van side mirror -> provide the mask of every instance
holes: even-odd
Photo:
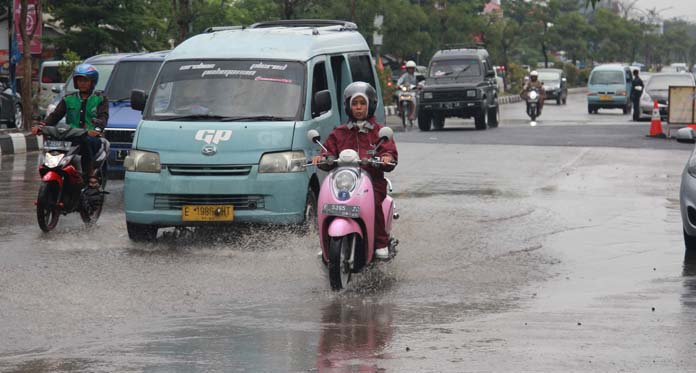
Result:
[[[312,117],[316,117],[322,114],[331,110],[331,98],[329,90],[323,90],[316,92],[313,98],[312,103]]]
[[[140,112],[144,111],[145,106],[147,99],[147,94],[142,90],[135,89],[131,91],[131,107],[135,110],[142,111]]]
[[[496,76],[494,71],[492,70],[488,70],[486,74],[486,77],[491,78],[495,78]]]
[[[679,129],[676,136],[677,141],[681,143],[686,143],[695,144],[696,140],[694,137],[694,132],[691,128],[687,127],[686,127]]]
[[[62,89],[61,85],[53,85],[51,88],[51,92],[58,94],[62,91]]]
[[[416,75],[416,79],[417,83],[418,83],[422,82],[426,80],[426,77],[423,75]]]
[[[567,78],[564,77],[560,80],[563,82],[567,82]]]

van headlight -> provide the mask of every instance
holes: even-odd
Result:
[[[259,173],[276,173],[299,172],[304,172],[306,168],[307,159],[303,151],[287,151],[289,152],[267,153],[262,156],[259,163]]]
[[[433,93],[431,92],[425,92],[423,95],[424,99],[432,99],[433,97]]]
[[[687,164],[687,171],[691,176],[696,178],[696,148],[695,148],[690,157]]]
[[[158,153],[139,150],[131,150],[128,156],[124,160],[124,166],[128,172],[140,172],[159,173],[161,170],[160,158]]]

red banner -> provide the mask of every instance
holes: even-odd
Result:
[[[42,37],[42,25],[40,11],[40,0],[27,0],[28,8],[26,16],[26,31],[28,35],[34,32],[34,35],[30,45],[31,53],[34,54],[40,54],[42,50],[42,45],[41,41]],[[21,52],[23,52],[23,42],[19,28],[21,13],[21,0],[14,0],[14,15],[15,29],[18,47]]]

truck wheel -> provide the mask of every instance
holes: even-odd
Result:
[[[432,125],[434,129],[439,130],[443,129],[445,124],[445,117],[443,116],[438,116],[440,115],[436,116],[432,119]]]
[[[478,113],[477,113],[474,119],[475,119],[475,126],[476,130],[483,130],[487,129],[487,109],[483,109]]]
[[[496,105],[496,107],[488,109],[488,126],[491,128],[497,127],[499,123],[499,105]]]
[[[421,131],[430,131],[431,127],[432,118],[431,113],[428,112],[424,110],[421,110],[418,115],[418,126]]]

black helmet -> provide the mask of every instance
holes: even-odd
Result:
[[[368,107],[368,118],[374,115],[377,105],[377,95],[376,91],[369,83],[358,81],[350,84],[346,87],[343,94],[345,111],[350,119],[354,119],[351,110],[351,100],[355,94],[362,94],[367,97]]]

